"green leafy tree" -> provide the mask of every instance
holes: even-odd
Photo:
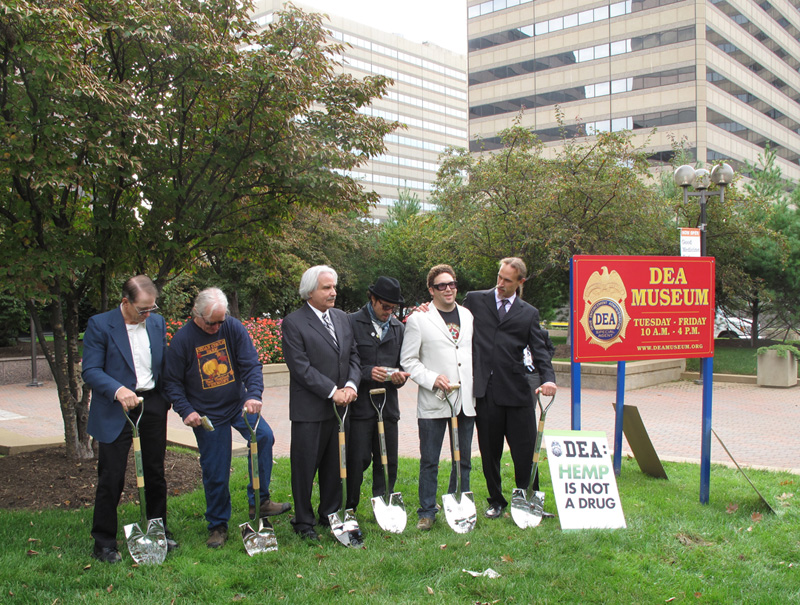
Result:
[[[264,32],[256,32],[247,12],[251,5],[230,0],[155,0],[108,2],[97,0],[8,0],[0,6],[0,137],[7,145],[0,153],[0,242],[7,253],[0,277],[15,297],[26,300],[42,341],[45,322],[54,332],[54,351],[47,357],[58,387],[69,457],[91,455],[86,427],[89,394],[80,381],[78,346],[80,302],[88,297],[105,310],[125,275],[148,271],[161,287],[175,275],[230,247],[252,232],[276,237],[305,209],[332,213],[363,209],[377,199],[346,174],[384,148],[383,137],[395,126],[358,111],[385,90],[387,80],[381,76],[359,80],[336,72],[332,59],[341,47],[328,43],[319,18],[291,7]],[[45,314],[41,316],[34,301],[44,304]]]
[[[669,246],[669,205],[645,183],[650,171],[643,150],[632,145],[630,135],[622,133],[602,133],[592,142],[575,139],[566,140],[551,159],[538,138],[527,129],[515,125],[502,133],[504,147],[496,153],[474,156],[463,150],[450,150],[444,155],[436,185],[434,199],[440,210],[442,222],[450,227],[448,244],[468,266],[475,266],[474,259],[482,259],[484,279],[493,279],[497,269],[496,261],[506,256],[519,256],[525,260],[530,272],[531,286],[523,294],[545,310],[566,301],[566,277],[570,258],[577,254],[638,254],[661,253]]]

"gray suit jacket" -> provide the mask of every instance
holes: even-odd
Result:
[[[338,340],[338,347],[329,333],[307,302],[301,308],[287,316],[282,323],[282,338],[283,352],[290,374],[290,421],[317,422],[335,418],[329,393],[335,388],[343,388],[349,380],[358,385],[360,381],[360,362],[352,329],[346,313],[333,308],[329,312]]]

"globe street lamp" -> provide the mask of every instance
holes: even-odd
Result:
[[[688,202],[688,197],[699,197],[700,207],[700,216],[699,227],[701,238],[701,256],[706,256],[706,236],[707,230],[706,213],[707,196],[718,196],[723,204],[725,189],[732,181],[734,176],[734,170],[729,164],[723,163],[714,167],[710,172],[705,169],[696,169],[688,165],[681,166],[675,170],[673,177],[674,183],[683,189],[684,205]],[[712,182],[718,186],[718,190],[710,193],[708,189]],[[687,191],[691,185],[696,191],[691,192]]]

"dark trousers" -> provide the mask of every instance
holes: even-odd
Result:
[[[292,492],[295,516],[291,521],[296,532],[313,527],[317,521],[312,507],[311,500],[314,477],[318,474],[320,498],[318,513],[321,525],[328,525],[328,515],[338,510],[342,503],[342,490],[340,474],[338,434],[338,421],[334,419],[318,422],[304,422],[292,421],[291,426],[290,460]]]
[[[111,443],[99,443],[98,474],[92,531],[96,547],[117,548],[116,539],[118,526],[117,509],[124,486],[128,457],[132,441],[132,429],[127,422],[120,435]],[[167,489],[164,469],[167,429],[166,421],[168,404],[158,392],[144,393],[144,412],[139,425],[145,488],[147,519],[162,518],[166,527],[166,507]],[[131,419],[135,422],[141,413],[141,405],[130,412]],[[130,521],[139,521],[138,517]]]
[[[502,491],[500,465],[505,439],[508,442],[515,470],[515,487],[527,488],[532,468],[532,461],[536,438],[535,410],[533,406],[516,407],[496,405],[490,383],[485,397],[477,399],[477,408],[476,423],[483,470],[489,494],[488,504],[505,507],[509,504]],[[534,483],[534,488],[538,490],[538,475]]]
[[[357,509],[360,499],[360,492],[364,473],[372,463],[372,496],[382,496],[387,494],[380,448],[380,442],[376,419],[362,420],[350,419],[347,437],[347,508]],[[396,482],[398,463],[398,422],[394,420],[384,420],[387,456],[387,468],[389,483],[388,493],[392,493]]]

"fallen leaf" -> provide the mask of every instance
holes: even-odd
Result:
[[[779,485],[789,485],[793,484],[793,480],[791,479],[789,479],[779,483],[781,484]]]
[[[354,589],[352,589],[348,591],[348,594],[353,594],[357,591]]]
[[[235,602],[241,601],[245,598],[244,595],[240,594],[235,594],[232,599]]]
[[[36,538],[28,538],[28,540],[26,540],[30,543],[31,542],[39,542],[40,540]]]
[[[755,523],[759,522],[763,519],[763,515],[762,514],[758,512],[754,512],[751,516],[751,520]]]
[[[447,548],[447,544],[442,544],[439,546],[440,550],[445,550]]]
[[[785,492],[775,498],[782,501],[790,499],[795,495],[792,493],[787,493]]]
[[[330,590],[336,590],[340,588],[340,585],[334,585],[330,587]]]
[[[41,554],[37,551],[33,550],[28,550],[26,554],[29,556],[33,556]]]
[[[470,545],[470,541],[467,541],[465,544],[465,546],[469,546]]]
[[[738,510],[739,506],[738,504],[733,503],[729,503],[726,508],[726,512],[729,514],[733,514],[734,513]]]
[[[674,601],[676,597],[673,597],[666,599],[665,603],[666,602],[670,602]]]
[[[83,566],[83,570],[87,570],[91,569],[91,564],[89,564],[84,567]]]
[[[698,592],[695,592],[694,595],[696,598],[700,598],[702,597],[702,593]]]
[[[433,595],[434,593],[433,589],[429,586],[426,586],[426,587],[428,594]]]
[[[503,555],[499,558],[503,561],[506,562],[512,562],[514,561],[512,557],[509,555]]]
[[[701,537],[697,536],[692,536],[684,533],[680,533],[676,535],[676,539],[684,545],[692,547],[693,546],[708,546],[714,544],[711,542],[707,541]]]
[[[752,532],[753,528],[751,525],[750,527],[748,527],[746,531],[748,532]]]
[[[303,577],[301,574],[297,574],[296,577],[300,579],[304,578]]]
[[[113,584],[111,585],[109,585],[106,590],[109,594],[113,591]]]

